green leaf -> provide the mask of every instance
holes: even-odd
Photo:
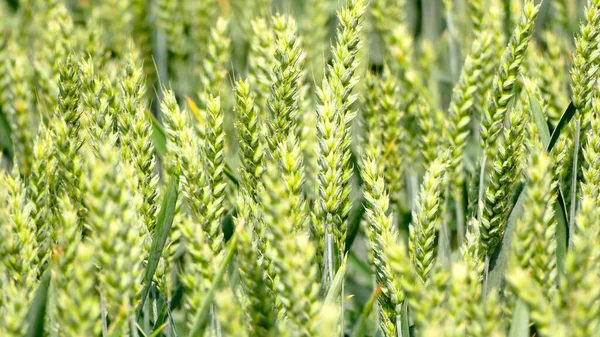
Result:
[[[44,336],[44,330],[45,316],[47,308],[48,294],[50,279],[50,274],[49,270],[46,270],[43,275],[33,300],[27,316],[28,324],[27,322],[28,327],[26,335],[28,337],[40,337]]]
[[[226,164],[224,170],[225,175],[237,186],[239,186],[239,178],[234,174],[232,169],[230,168],[229,164]]]
[[[545,148],[549,147],[551,137],[549,132],[548,125],[540,104],[533,94],[529,93],[530,110],[540,136],[542,143]]]
[[[513,204],[514,205],[507,220],[504,236],[502,240],[490,258],[490,264],[487,285],[484,290],[486,294],[492,289],[499,288],[503,281],[512,243],[512,232],[516,221],[520,218],[523,211],[523,204],[525,199],[525,195],[523,192],[523,185],[521,182],[515,189],[514,197],[517,199]]]
[[[354,178],[356,179],[356,183],[361,187],[363,183],[363,179],[361,173],[361,166],[359,162],[359,159],[354,152],[353,150],[351,153],[350,159],[351,165],[352,163]]]
[[[347,228],[347,232],[345,246],[345,253],[349,252],[359,232],[360,226],[361,221],[365,211],[363,203],[364,203],[364,197],[361,193],[360,197],[353,200],[353,204],[347,219],[348,223]],[[356,156],[353,151],[350,158],[353,168],[353,175],[356,179],[359,186],[362,186],[363,181],[360,169],[360,164]]]
[[[200,306],[199,311],[195,319],[195,323],[193,328],[188,335],[191,337],[203,336],[209,321],[209,315],[211,304],[218,288],[219,287],[226,272],[229,262],[231,261],[235,251],[239,228],[234,233],[230,241],[229,241],[225,256],[219,267],[211,285],[207,293],[205,294]]]
[[[330,286],[327,294],[323,303],[323,308],[327,304],[334,304],[340,293],[342,288],[346,273],[348,255],[346,255],[333,280]]]
[[[569,122],[575,114],[577,110],[573,104],[573,102],[571,102],[561,117],[553,132],[549,143],[547,147],[547,151],[550,152],[555,145],[558,140],[560,136],[561,132],[564,128]]]
[[[409,323],[408,310],[408,301],[404,300],[402,305],[401,312],[401,333],[402,337],[410,337]]]
[[[166,141],[167,143],[166,133],[163,127],[154,115],[148,111],[146,113],[152,122],[153,130],[152,136],[154,145],[156,150],[160,155],[164,157],[167,152]]]
[[[559,276],[563,274],[560,271],[564,271],[564,259],[567,251],[568,243],[568,230],[569,226],[568,215],[562,191],[559,188],[557,198],[555,205],[555,215],[557,222],[557,231],[556,235],[557,245],[556,255],[557,259],[557,266],[559,270]],[[544,119],[538,102],[534,97],[530,95],[530,104],[532,113],[541,137],[542,143],[549,153],[557,141],[561,131],[573,116],[575,111],[572,101],[566,111],[561,118],[550,139],[546,140],[546,134],[549,133],[547,124]]]
[[[529,337],[529,313],[526,304],[520,299],[518,299],[513,312],[512,321],[510,328],[509,337]]]
[[[564,263],[567,252],[568,242],[568,224],[566,206],[563,194],[559,188],[557,199],[555,206],[555,215],[557,222],[557,229],[556,236],[557,246],[556,253],[558,273],[560,275],[564,275],[565,267]]]
[[[4,113],[0,112],[0,151],[3,150],[9,154],[9,157],[13,157],[12,156],[13,145],[11,135],[12,131],[11,130],[10,125]]]
[[[365,331],[367,321],[373,310],[375,304],[378,297],[381,293],[381,286],[379,285],[373,292],[366,303],[356,324],[354,325],[351,337],[361,337],[367,335]]]
[[[229,241],[234,231],[234,223],[233,219],[237,214],[237,210],[235,206],[234,205],[223,217],[221,221],[221,226],[224,236],[225,243]]]
[[[140,314],[149,291],[152,284],[152,280],[157,267],[173,223],[178,196],[179,179],[178,175],[174,175],[171,180],[168,186],[167,191],[163,199],[154,234],[153,234],[151,247],[150,249],[148,263],[145,271],[144,280],[145,285],[140,295],[141,302],[138,311],[138,316]]]

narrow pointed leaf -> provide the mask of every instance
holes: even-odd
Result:
[[[494,252],[490,259],[490,267],[487,285],[485,292],[488,293],[493,289],[500,287],[504,277],[512,243],[512,232],[516,221],[520,218],[523,211],[523,205],[525,198],[525,194],[523,193],[523,185],[521,182],[515,190],[516,202],[513,203],[513,207],[508,218],[503,239]]]
[[[408,302],[409,301],[405,300],[402,305],[401,312],[401,331],[402,337],[410,337],[410,330],[408,312]]]
[[[163,199],[161,206],[152,240],[147,267],[146,268],[144,278],[144,287],[140,295],[141,302],[137,312],[140,313],[149,291],[151,287],[153,277],[157,267],[171,229],[175,212],[178,197],[179,179],[177,175],[174,175],[171,180],[168,186],[167,191]]]
[[[532,118],[536,125],[542,143],[545,148],[549,148],[551,137],[546,119],[543,112],[539,102],[532,94],[529,94],[530,112],[531,110]]]
[[[160,155],[164,157],[167,151],[166,144],[167,140],[166,139],[166,133],[163,127],[153,114],[149,112],[145,114],[147,114],[150,119],[152,123],[153,129],[152,137],[154,146],[156,150]]]
[[[237,215],[237,211],[235,207],[235,206],[229,210],[221,220],[225,243],[229,241],[234,231],[234,223],[233,218]]]
[[[160,314],[154,324],[154,330],[158,329],[161,325],[170,320],[170,316],[172,312],[177,309],[181,304],[183,299],[184,287],[180,282],[174,289],[170,300],[167,304],[162,307]]]
[[[361,196],[358,200],[355,201],[348,217],[347,233],[345,247],[346,252],[349,252],[359,232],[360,224],[365,211],[363,203],[365,198]]]
[[[224,170],[225,175],[237,186],[239,186],[239,180],[229,165],[230,164],[226,164]]]
[[[550,152],[557,142],[560,136],[561,132],[564,128],[570,121],[575,114],[577,110],[574,106],[572,101],[566,110],[561,117],[558,123],[554,129],[549,143],[547,147],[547,151]]]
[[[559,188],[557,199],[555,206],[555,216],[557,220],[557,229],[556,236],[557,246],[556,253],[558,273],[560,275],[564,275],[565,268],[564,263],[568,245],[568,224],[566,206],[563,194]]]
[[[544,119],[539,103],[534,97],[530,95],[530,104],[533,117],[540,134],[542,142],[547,151],[550,152],[558,139],[560,132],[573,116],[576,110],[571,101],[571,103],[557,125],[550,139],[546,139],[546,135],[549,133],[547,124]],[[568,231],[569,225],[568,214],[562,191],[559,188],[555,208],[555,215],[557,222],[557,231],[556,235],[557,247],[556,253],[557,261],[557,266],[559,270],[559,275],[563,275],[560,271],[564,271],[564,258],[566,254],[568,243]]]
[[[348,256],[346,255],[341,266],[339,268],[330,286],[329,290],[323,303],[324,308],[326,304],[335,304],[336,300],[340,294],[346,273],[347,265],[347,260]]]
[[[26,337],[40,337],[44,336],[44,324],[46,320],[45,313],[46,315],[50,278],[50,274],[49,270],[46,270],[37,289],[27,316],[28,321],[27,325],[28,327]]]

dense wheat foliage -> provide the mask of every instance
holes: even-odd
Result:
[[[600,0],[0,0],[0,336],[265,337],[460,337],[592,337],[600,335]]]

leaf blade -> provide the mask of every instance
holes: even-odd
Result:
[[[530,110],[533,119],[535,123],[543,145],[546,148],[548,148],[550,143],[551,137],[547,122],[539,102],[532,93],[529,93],[529,98]]]
[[[338,269],[334,278],[330,286],[322,306],[324,307],[328,304],[335,304],[336,299],[341,292],[347,268],[347,263],[348,255],[346,254],[342,263]]]
[[[154,115],[148,111],[146,113],[151,121],[153,129],[152,136],[154,146],[156,150],[160,155],[164,157],[166,155],[167,151],[166,143],[167,141],[166,137],[166,133],[163,127]]]
[[[408,301],[406,300],[402,302],[401,315],[401,331],[402,337],[410,337],[409,321],[408,312]]]
[[[144,280],[145,285],[140,295],[141,302],[138,311],[138,316],[141,311],[151,286],[153,277],[156,270],[165,245],[172,226],[174,216],[178,197],[178,192],[179,178],[176,174],[172,178],[169,184],[165,195],[162,202],[160,211],[155,229],[149,254],[148,263],[145,271]]]
[[[49,270],[46,270],[37,289],[27,316],[28,322],[28,327],[26,335],[28,337],[40,337],[44,336],[44,329],[45,317],[47,306],[50,278],[51,278]]]
[[[569,105],[561,117],[557,125],[554,129],[552,133],[550,141],[547,147],[547,151],[550,152],[553,148],[557,142],[560,136],[561,132],[564,128],[570,121],[577,111],[572,101]]]
[[[346,236],[345,249],[346,253],[349,252],[359,232],[360,226],[365,210],[363,203],[364,203],[364,196],[362,196],[355,201],[350,211],[348,218],[347,234]]]
[[[567,252],[568,242],[568,224],[566,206],[563,194],[559,188],[555,208],[555,215],[557,222],[557,230],[556,234],[557,248],[556,250],[557,266],[559,272],[558,275],[564,275],[565,268],[564,263]]]
[[[524,186],[521,182],[515,190],[515,194],[516,200],[507,220],[504,235],[501,242],[490,259],[490,268],[488,280],[486,288],[484,290],[487,295],[491,291],[489,290],[499,287],[504,279],[504,275],[508,261],[512,244],[512,233],[514,225],[521,215],[523,211],[523,204],[525,200],[525,193],[523,193]]]
[[[4,113],[0,109],[0,153],[3,149],[10,156],[8,157],[12,157],[13,144],[11,135],[12,131],[11,130],[10,125]]]

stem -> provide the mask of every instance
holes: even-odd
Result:
[[[212,317],[212,322],[213,328],[215,332],[215,336],[219,337],[223,337],[222,336],[221,326],[217,316],[215,304],[211,304],[210,312]]]
[[[172,336],[176,337],[178,336],[174,322],[172,316],[170,305],[171,300],[169,298],[169,305],[166,306],[167,314],[167,322],[170,328],[171,329],[167,329],[167,337],[172,337]]]
[[[102,336],[105,337],[108,335],[108,328],[106,319],[107,317],[107,310],[104,297],[102,293],[100,295],[100,300],[101,322],[101,326]]]
[[[325,258],[326,260],[325,265],[325,269],[326,280],[325,289],[328,289],[334,277],[334,268],[333,245],[333,240],[332,235],[330,229],[330,224],[327,224],[326,232],[325,237]]]
[[[482,297],[484,301],[487,299],[488,287],[489,271],[490,257],[488,256],[486,256],[484,268],[484,273],[483,292],[483,297]]]
[[[159,82],[165,84],[169,83],[168,72],[168,56],[167,52],[166,39],[163,33],[159,29],[155,28],[152,36],[154,40],[153,47],[153,56],[155,60],[157,72],[158,72]],[[163,94],[162,90],[158,90],[158,102],[162,101],[163,97],[162,98]],[[160,117],[160,109],[157,108],[153,111],[156,117]],[[153,1],[155,3],[157,2]]]
[[[465,234],[464,209],[463,211],[462,198],[458,192],[455,192],[454,198],[455,204],[456,213],[457,227],[457,238],[458,246],[461,247],[463,243]]]
[[[341,304],[340,322],[341,332],[341,337],[343,337],[345,336],[344,331],[344,319],[345,303],[344,298],[345,300],[344,293],[345,284],[344,280],[342,280],[341,289],[341,294],[340,298]]]
[[[577,199],[576,195],[577,191],[578,160],[578,156],[580,147],[579,143],[580,141],[580,118],[576,122],[575,138],[574,145],[574,151],[572,171],[572,178],[570,196],[570,204],[569,235],[569,242],[568,247],[572,248],[573,244],[573,240],[575,221],[577,203]]]
[[[449,189],[450,188],[446,187],[446,192],[444,197],[444,201],[442,215],[443,213],[443,219],[439,233],[437,258],[439,263],[443,266],[450,266],[451,262],[450,254],[451,256],[450,240],[449,229],[448,227],[446,214],[448,209],[449,199]]]
[[[484,191],[485,183],[484,185],[485,175],[485,167],[487,158],[486,157],[485,150],[482,155],[480,171],[479,183],[478,202],[478,207],[477,216],[478,222],[481,222],[483,210],[483,203]]]
[[[129,319],[130,323],[130,327],[131,335],[133,337],[139,337],[138,329],[137,327],[135,314],[131,315],[130,315]]]
[[[381,308],[378,300],[376,300],[375,303],[374,317],[375,327],[379,328],[380,326],[380,312]],[[378,287],[378,285],[375,274],[373,272],[372,281],[373,289],[377,289]]]
[[[150,304],[147,298],[144,300],[143,311],[144,315],[143,322],[144,332],[147,336],[150,332]],[[149,296],[148,294],[147,297]]]
[[[324,238],[325,242],[325,246],[323,252],[323,263],[321,275],[321,291],[325,294],[327,293],[328,281],[329,276],[327,271],[328,267],[327,250],[328,249],[327,244],[327,235],[326,233]]]
[[[47,308],[54,308],[56,305],[56,285],[54,282],[50,282],[49,287],[48,300],[47,304]],[[57,318],[55,314],[51,314],[48,318],[48,323],[46,323],[50,325],[49,337],[58,337],[58,329],[56,329],[57,325]]]
[[[167,295],[167,300],[165,305],[167,317],[166,321],[168,325],[165,330],[167,337],[172,337],[177,335],[172,317],[171,307],[172,297],[172,292],[168,290]],[[175,284],[175,280],[179,279],[176,272],[177,268],[177,261],[173,261],[173,268],[169,271],[172,275],[171,284]]]
[[[449,57],[452,79],[455,83],[457,80],[460,66],[458,62],[457,53],[457,49],[455,39],[455,33],[453,21],[452,16],[452,12],[450,6],[446,6],[446,16],[447,26],[449,38],[449,53],[450,53]]]

